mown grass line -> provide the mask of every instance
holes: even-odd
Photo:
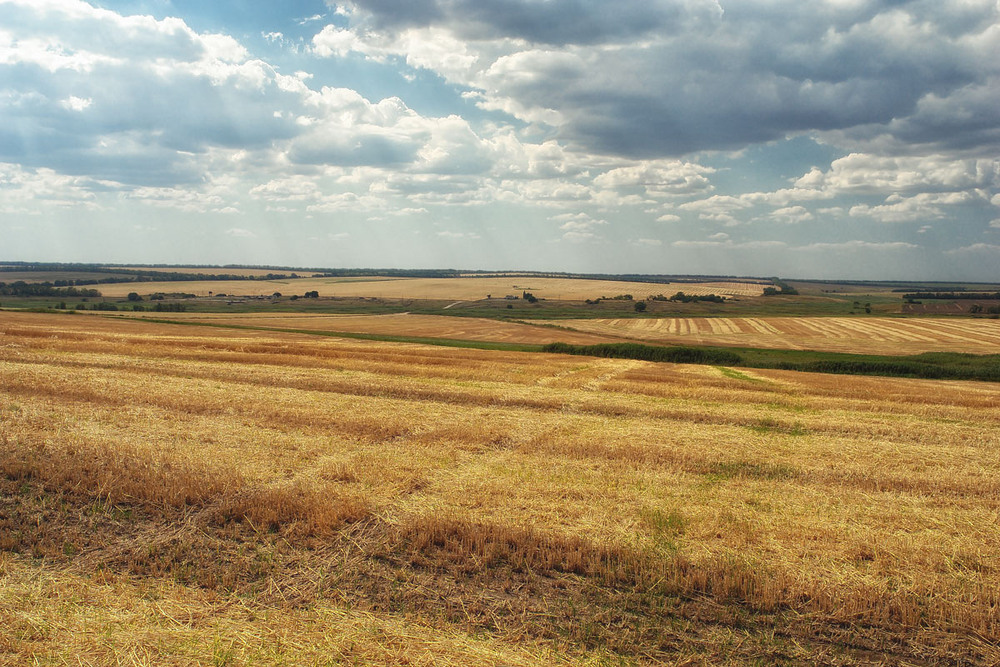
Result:
[[[142,318],[144,322],[296,334],[386,342],[410,343],[449,347],[501,351],[568,354],[586,356],[643,360],[656,362],[696,364],[718,366],[786,370],[835,374],[1000,382],[1000,354],[986,355],[945,352],[930,352],[907,356],[871,355],[816,351],[737,347],[687,346],[654,346],[636,343],[607,343],[592,345],[575,345],[566,343],[532,344],[350,332],[326,331],[150,318]]]

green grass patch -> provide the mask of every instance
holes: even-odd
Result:
[[[733,461],[723,462],[719,461],[711,464],[705,474],[710,481],[723,481],[738,478],[764,480],[789,480],[798,477],[798,471],[790,465],[764,462],[748,461]]]
[[[762,419],[748,426],[752,431],[763,434],[768,434],[777,433],[795,436],[800,436],[807,435],[808,431],[802,424],[798,423],[790,425],[784,424],[772,419]]]
[[[754,383],[767,384],[767,382],[763,379],[750,376],[745,373],[735,370],[735,369],[723,366],[716,366],[716,369],[723,375],[728,378]]]
[[[676,536],[683,533],[687,522],[684,516],[677,510],[664,511],[656,508],[641,510],[640,515],[643,522],[652,532],[662,535],[671,536]]]

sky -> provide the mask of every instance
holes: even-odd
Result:
[[[0,260],[376,268],[425,268],[763,276],[824,279],[1000,281],[1000,0],[359,0],[336,2],[317,0],[0,0]]]

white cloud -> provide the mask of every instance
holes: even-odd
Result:
[[[561,222],[559,229],[565,232],[584,233],[593,232],[595,228],[608,224],[606,220],[593,218],[589,215],[585,213],[579,213],[575,214],[563,214],[550,217],[549,219],[557,222]]]
[[[597,176],[593,181],[596,186],[604,188],[617,188],[640,187],[650,196],[660,197],[682,195],[704,194],[714,189],[706,175],[715,173],[715,169],[688,162],[674,161],[643,161],[630,166],[615,168]]]
[[[0,163],[0,212],[10,215],[22,215],[39,216],[53,208],[66,208],[98,210],[100,205],[93,191],[94,187],[114,188],[115,184],[94,182],[90,179],[59,174],[48,168],[26,169],[19,165],[7,163]]]
[[[788,224],[795,224],[811,220],[813,219],[814,215],[805,208],[801,206],[794,206],[777,209],[770,214],[770,218],[776,221]]]
[[[437,231],[436,235],[443,238],[458,240],[466,239],[471,240],[479,239],[482,237],[478,234],[469,232],[441,231]]]
[[[952,255],[1000,255],[1000,245],[984,243],[978,243],[970,245],[945,251],[945,254]]]
[[[966,192],[956,192],[952,193],[923,193],[909,197],[904,197],[897,194],[887,198],[884,204],[875,206],[865,205],[858,205],[851,207],[849,214],[853,217],[870,217],[880,222],[891,223],[918,221],[932,219],[943,219],[947,215],[943,207],[953,205],[969,203],[977,199],[976,195]]]
[[[557,126],[570,143],[592,152],[639,157],[677,155],[711,148],[738,148],[807,131],[821,131],[832,137],[886,147],[914,142],[951,151],[973,146],[986,155],[995,154],[1000,113],[995,110],[997,79],[997,8],[993,2],[889,3],[803,3],[787,0],[729,5],[724,12],[716,1],[604,2],[557,0],[543,3],[490,0],[471,2],[388,3],[358,0],[348,4],[348,28],[327,28],[313,44],[318,53],[340,54],[355,51],[376,59],[399,58],[413,67],[433,70],[449,82],[469,88],[484,108],[503,111],[528,122]]]
[[[83,111],[93,104],[93,100],[90,98],[82,98],[70,95],[70,97],[60,102],[60,105],[64,108],[68,110],[79,112]]]
[[[808,244],[804,246],[800,246],[794,249],[812,252],[869,251],[901,251],[916,250],[920,246],[906,242],[869,242],[857,240],[842,242],[829,242]]]
[[[929,191],[956,191],[974,188],[994,187],[1000,185],[1000,161],[987,159],[955,159],[942,155],[892,157],[855,153],[835,160],[828,171],[824,173],[815,168],[797,181],[795,186],[817,190],[825,190],[836,194],[851,193],[896,193]]]

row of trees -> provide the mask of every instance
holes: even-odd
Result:
[[[129,310],[136,312],[142,312],[146,311],[155,312],[183,312],[187,310],[184,304],[172,302],[168,303],[158,302],[154,305],[147,306],[137,303],[133,303],[130,305],[121,305],[111,302],[96,302],[94,303],[78,303],[72,310],[112,311]],[[67,309],[66,303],[62,302],[55,308],[63,310]]]
[[[0,282],[0,295],[9,296],[38,297],[100,297],[101,293],[94,289],[79,289],[75,287],[58,287],[53,283],[49,282],[37,283],[27,283],[23,281],[17,281],[8,284]]]

